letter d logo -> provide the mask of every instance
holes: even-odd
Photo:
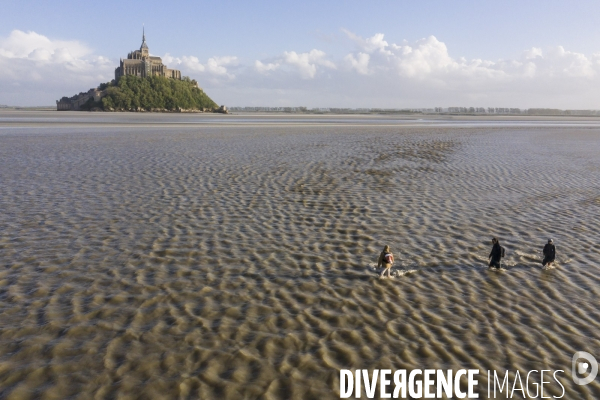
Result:
[[[598,371],[598,364],[595,358],[590,354],[586,352],[581,351],[575,353],[572,359],[572,375],[574,383],[578,385],[586,385],[592,382],[596,378]],[[584,374],[587,370],[590,365],[591,367],[591,371],[589,375],[583,379],[578,376]],[[588,362],[577,362],[581,359],[584,359]]]

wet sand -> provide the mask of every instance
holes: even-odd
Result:
[[[386,117],[303,117],[1,112],[0,127],[0,399],[92,398],[339,399],[339,369],[412,369],[423,368],[499,370],[562,369],[566,398],[599,399],[600,381],[577,387],[571,379],[571,356],[577,351],[588,351],[600,359],[600,288],[598,235],[600,231],[600,123],[593,119],[425,119]],[[395,278],[380,280],[372,269],[384,244],[389,244],[396,257]],[[486,268],[491,236],[498,236],[508,252],[502,272]],[[555,269],[541,270],[541,250],[548,237],[554,238],[558,255]],[[560,386],[549,386],[546,396],[561,395]],[[480,375],[480,387],[487,387],[486,375]]]

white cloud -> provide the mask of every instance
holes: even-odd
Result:
[[[46,72],[51,73],[57,69],[65,69],[77,74],[82,73],[105,74],[110,63],[106,58],[93,55],[89,48],[77,41],[67,41],[53,40],[34,32],[25,32],[18,30],[13,30],[7,38],[0,38],[0,62],[8,69],[3,72],[12,76],[21,74],[44,77]],[[22,71],[15,68],[16,65],[22,66],[30,65]]]
[[[163,63],[172,68],[179,68],[186,72],[207,73],[213,76],[211,78],[223,78],[234,79],[236,75],[228,71],[228,67],[233,66],[231,67],[239,65],[238,58],[235,56],[210,57],[205,63],[201,63],[198,57],[192,56],[173,57],[168,52],[162,57]]]
[[[168,66],[175,64],[179,65],[182,61],[180,58],[176,57],[174,57],[168,53],[166,53],[162,58],[164,64]]]
[[[205,72],[206,68],[204,64],[202,64],[198,58],[194,56],[184,56],[180,59],[176,59],[180,62],[172,62],[166,65],[173,65],[172,69],[173,68],[180,67],[182,66],[188,70],[196,72]]]
[[[360,52],[355,56],[352,54],[348,54],[344,59],[349,65],[359,73],[365,75],[369,74],[369,69],[368,67],[370,58],[369,54]]]
[[[256,59],[254,67],[257,72],[262,73],[266,73],[270,71],[274,71],[278,69],[280,67],[280,63],[277,62],[273,63],[264,63]]]
[[[234,66],[238,65],[238,58],[235,56],[225,56],[223,57],[213,57],[208,59],[207,64],[207,70],[212,73],[216,75],[225,75],[231,77],[235,76],[232,74],[228,73],[227,66]]]
[[[293,51],[283,53],[283,62],[296,68],[300,73],[303,78],[308,79],[314,78],[317,72],[317,66],[322,66],[331,69],[336,69],[336,65],[332,62],[326,59],[326,54],[322,51],[314,49],[306,53],[297,53]]]
[[[534,47],[525,51],[520,59],[495,61],[478,59],[468,60],[451,56],[445,43],[432,36],[419,40],[412,45],[404,44],[390,44],[383,39],[383,34],[377,34],[369,38],[364,39],[344,29],[346,34],[361,50],[371,54],[382,54],[386,57],[370,58],[371,69],[384,73],[394,72],[401,78],[407,78],[421,81],[424,85],[439,84],[443,86],[474,83],[492,85],[521,82],[524,78],[532,83],[536,80],[542,80],[546,78],[591,78],[596,76],[600,67],[599,56],[589,57],[580,53],[569,52],[560,46],[543,51],[539,48]],[[358,62],[365,53],[359,52],[345,56],[345,60],[360,74],[365,74],[366,67]]]
[[[399,46],[400,54],[396,56],[398,70],[401,75],[412,77],[418,77],[422,78],[437,72],[450,72],[453,70],[459,69],[461,64],[465,62],[461,60],[457,61],[452,59],[449,54],[445,44],[437,40],[433,35],[427,38],[419,40],[414,47],[406,46]]]
[[[365,39],[345,29],[341,29],[359,48],[361,50],[367,53],[379,52],[387,55],[391,55],[391,51],[386,49],[389,45],[387,41],[384,40],[384,34],[380,33],[376,33],[374,36]]]
[[[91,53],[91,50],[77,41],[69,41],[51,40],[47,37],[31,31],[25,32],[18,30],[13,30],[7,38],[0,38],[0,56],[8,58],[30,59],[38,61],[52,61],[59,62],[68,61],[81,58]]]
[[[561,46],[557,46],[548,52],[548,56],[543,59],[552,67],[547,70],[556,76],[571,77],[584,77],[591,78],[597,75],[597,69],[598,65],[596,62],[596,70],[594,67],[594,57],[589,58],[583,54],[567,51]]]
[[[529,60],[530,59],[534,59],[538,57],[543,57],[543,52],[541,48],[532,47],[532,48],[525,51],[523,55],[524,58]]]
[[[338,69],[336,64],[328,59],[326,53],[320,50],[314,49],[309,52],[299,53],[295,51],[285,51],[281,56],[271,60],[271,62],[256,60],[254,63],[254,71],[266,76],[270,71],[283,70],[287,72],[293,71],[299,73],[303,79],[314,79],[317,75],[320,66],[332,70]]]

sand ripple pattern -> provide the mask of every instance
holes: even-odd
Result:
[[[580,387],[571,383],[570,361],[574,351],[588,351],[600,358],[600,281],[598,235],[600,231],[600,128],[502,128],[302,126],[273,125],[264,127],[100,128],[57,128],[4,131],[0,141],[0,399],[124,398],[281,399],[337,399],[339,368],[471,368],[504,370],[565,369],[564,385],[570,398],[599,399],[600,383]],[[389,244],[399,260],[394,279],[379,280],[371,269],[383,244]],[[508,251],[505,271],[490,271],[486,267],[490,236],[497,234]],[[558,251],[558,267],[542,271],[540,250],[548,237],[554,238]]]

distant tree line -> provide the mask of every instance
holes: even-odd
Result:
[[[218,107],[216,103],[206,95],[204,91],[197,86],[197,82],[187,77],[180,80],[157,76],[143,78],[130,75],[121,77],[116,81],[101,84],[97,89],[106,90],[106,94],[98,103],[91,100],[80,108],[89,110],[99,108],[106,111],[155,110],[167,110],[172,111],[181,109],[190,110],[211,110]]]

